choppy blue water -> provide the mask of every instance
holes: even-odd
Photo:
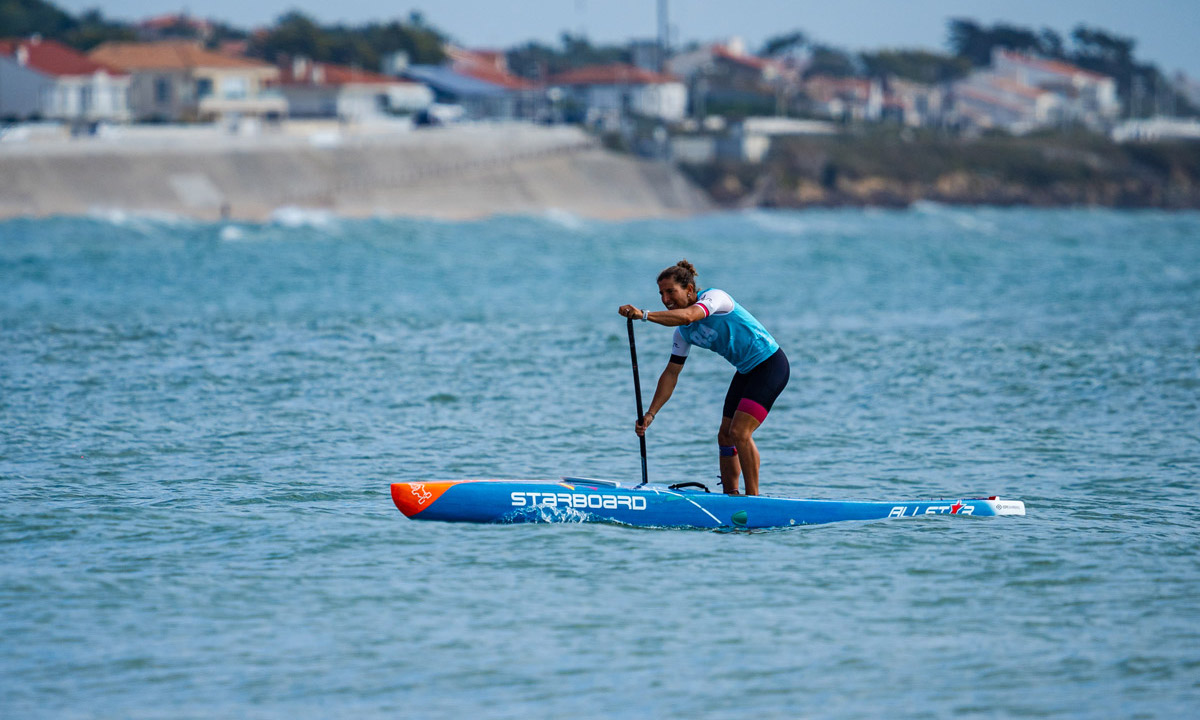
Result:
[[[138,218],[23,220],[0,223],[0,709],[3,717],[619,717],[1187,717],[1200,701],[1200,215],[1085,211],[962,210],[928,207],[906,212],[751,213],[613,225],[558,216],[463,223],[387,220],[224,225]],[[636,479],[640,472],[622,302],[654,306],[656,272],[684,255],[763,320],[792,357],[792,382],[759,434],[765,492],[791,496],[874,499],[992,494],[1026,500],[1027,518],[913,520],[737,534],[573,525],[491,527],[409,522],[390,503],[392,480],[579,475]],[[731,369],[716,356],[695,352],[648,442],[652,480],[716,479],[715,430]],[[646,397],[669,351],[670,329],[637,325]]]

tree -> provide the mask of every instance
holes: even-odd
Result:
[[[823,45],[817,45],[812,48],[812,57],[809,65],[805,73],[806,77],[821,75],[840,77],[852,77],[858,74],[859,68],[853,56],[839,49]]]
[[[373,23],[358,27],[334,26],[320,26],[310,17],[298,11],[292,11],[280,17],[273,29],[253,42],[250,52],[271,62],[277,62],[286,57],[306,57],[316,61],[355,66],[374,71],[380,70],[383,57],[398,50],[407,53],[412,62],[422,64],[438,64],[445,60],[443,35],[428,25],[417,15],[420,26],[393,21],[385,24]]]
[[[987,28],[967,19],[957,18],[949,21],[948,32],[948,45],[956,56],[968,59],[976,67],[989,66],[994,48],[1001,48],[1022,52],[1030,52],[1051,57],[1061,57],[1062,39],[1051,30],[1043,30],[1039,33],[1029,29],[1000,23]]]
[[[0,0],[0,37],[24,37],[37,33],[49,38],[60,38],[78,24],[76,20],[52,4],[36,0]]]
[[[919,50],[896,50],[892,51],[866,52],[859,55],[868,74],[877,77],[895,76],[925,84],[933,84],[950,81],[965,76],[971,69],[970,62],[964,58]]]
[[[1076,49],[1075,54],[1077,60],[1085,60],[1120,67],[1131,65],[1133,61],[1133,51],[1136,43],[1133,39],[1110,34],[1102,30],[1090,28],[1081,25],[1076,27],[1072,34]]]
[[[955,55],[969,60],[973,66],[986,66],[991,60],[991,48],[990,41],[985,30],[978,24],[971,20],[959,18],[949,20],[948,35],[948,45]]]
[[[798,30],[769,38],[764,44],[760,54],[766,57],[773,57],[785,54],[790,51],[802,49],[809,44],[808,37],[801,31]]]
[[[563,32],[560,37],[561,50],[533,41],[508,51],[506,57],[509,68],[514,74],[533,80],[543,80],[547,76],[590,65],[607,65],[632,62],[632,54],[628,48],[615,45],[593,46],[586,36]]]
[[[94,9],[86,11],[77,19],[49,3],[38,0],[0,0],[0,37],[25,37],[35,34],[60,41],[82,51],[86,51],[103,42],[111,40],[132,40],[135,36],[133,29],[126,25],[105,19],[99,10]]]

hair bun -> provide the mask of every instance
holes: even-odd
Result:
[[[685,288],[690,285],[695,285],[696,270],[692,264],[685,259],[682,259],[674,265],[662,271],[658,276],[657,280],[660,282],[665,279],[669,279],[680,286]]]

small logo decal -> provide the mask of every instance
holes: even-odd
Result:
[[[423,484],[413,484],[410,486],[412,494],[418,501],[419,505],[424,506],[432,497],[432,493],[426,490]]]

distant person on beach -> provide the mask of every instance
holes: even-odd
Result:
[[[737,370],[726,394],[718,437],[720,472],[724,493],[738,494],[739,476],[744,475],[746,495],[758,495],[760,458],[752,435],[765,419],[774,402],[789,381],[790,367],[786,355],[763,325],[724,291],[712,288],[697,293],[695,267],[685,259],[662,271],[657,278],[660,296],[666,310],[653,312],[630,305],[620,306],[619,314],[675,328],[670,360],[660,377],[648,410],[634,429],[641,437],[671,396],[691,345],[715,351],[734,365]]]

